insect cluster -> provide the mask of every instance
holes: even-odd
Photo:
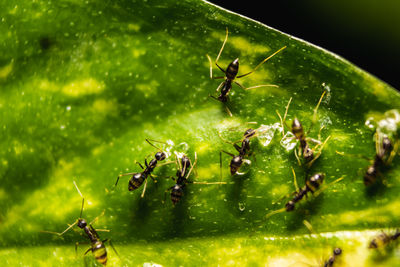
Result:
[[[322,141],[320,134],[324,127],[320,127],[317,139],[309,137],[309,132],[316,122],[317,112],[326,92],[324,90],[314,110],[311,126],[305,131],[302,122],[295,116],[290,127],[286,121],[292,98],[290,98],[283,117],[277,110],[279,121],[277,129],[282,133],[281,142],[297,141],[298,145],[294,152],[298,164],[304,169],[306,174],[305,184],[302,188],[297,187],[296,173],[292,167],[292,172],[296,189],[284,206],[265,215],[266,220],[275,214],[293,211],[298,203],[305,200],[306,195],[311,194],[315,198],[330,186],[342,180],[343,176],[325,185],[326,175],[322,172],[311,172],[311,167],[322,154],[323,150],[331,136]],[[116,188],[121,177],[129,176],[128,191],[135,191],[143,186],[141,197],[145,195],[149,176],[155,183],[158,178],[154,173],[157,168],[164,165],[175,164],[175,177],[171,176],[166,177],[174,181],[173,185],[165,189],[165,197],[168,192],[173,205],[178,204],[184,196],[185,188],[188,184],[201,184],[209,185],[226,184],[226,182],[219,181],[213,182],[202,182],[189,179],[192,173],[196,173],[196,166],[198,161],[196,151],[191,161],[189,156],[181,152],[175,153],[174,160],[166,161],[170,155],[160,147],[166,142],[146,139],[147,143],[157,150],[151,160],[144,159],[144,167],[140,162],[136,162],[143,171],[119,174],[115,183]],[[278,87],[278,85],[264,84],[253,86],[247,88],[240,84],[237,80],[253,73],[267,61],[284,50],[286,46],[282,47],[263,60],[252,70],[244,74],[239,75],[239,58],[234,59],[225,70],[218,62],[228,38],[228,29],[226,29],[226,35],[221,48],[215,60],[215,65],[223,72],[224,76],[214,76],[211,57],[207,55],[210,66],[210,79],[224,79],[217,88],[218,96],[208,95],[212,98],[223,103],[229,116],[234,116],[228,107],[229,96],[233,83],[245,90],[255,89],[261,87]],[[390,136],[382,132],[377,128],[375,135],[376,153],[373,160],[367,159],[371,162],[363,176],[364,185],[368,186],[375,183],[384,170],[384,166],[389,166],[397,153],[399,142],[396,134]],[[218,133],[223,141],[233,146],[237,153],[232,153],[224,150],[220,151],[220,178],[222,181],[222,153],[230,155],[229,171],[232,176],[244,174],[239,171],[244,164],[251,164],[250,158],[253,154],[251,143],[252,139],[263,135],[264,127],[250,128],[245,131],[241,139],[233,142],[225,139]],[[92,225],[104,212],[89,223],[82,216],[84,205],[84,198],[75,182],[75,186],[82,199],[82,204],[79,217],[75,222],[62,232],[43,231],[61,236],[71,229],[76,226],[82,229],[89,240],[91,245],[85,254],[91,251],[98,262],[104,266],[107,262],[107,252],[104,243],[109,242],[118,256],[117,252],[109,239],[101,240],[97,232],[102,230],[95,230]],[[370,242],[369,248],[380,248],[398,239],[400,234],[398,230],[393,234],[382,233]],[[325,261],[323,266],[332,266],[343,252],[341,248],[334,248],[331,256]],[[345,156],[357,156],[338,151],[338,154]]]

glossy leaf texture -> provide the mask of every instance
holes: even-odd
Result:
[[[400,95],[386,84],[332,53],[256,22],[201,1],[63,1],[7,1],[1,4],[0,43],[0,178],[0,262],[9,265],[72,265],[97,264],[90,252],[83,256],[89,244],[81,244],[75,254],[74,243],[87,241],[78,226],[60,237],[40,231],[62,232],[79,217],[81,198],[74,186],[76,182],[85,199],[83,217],[90,221],[105,211],[93,225],[97,229],[107,229],[111,232],[99,232],[100,237],[111,239],[120,257],[108,246],[108,265],[176,266],[181,265],[252,265],[283,266],[318,265],[332,254],[333,248],[340,247],[344,252],[335,264],[345,266],[391,266],[399,261],[394,250],[372,251],[367,248],[369,241],[383,229],[390,232],[399,226],[399,157],[386,167],[373,187],[366,188],[361,177],[371,162],[351,154],[357,154],[373,160],[375,153],[374,130],[364,124],[372,116],[375,123],[385,118],[387,110],[399,109]],[[222,140],[239,141],[248,127],[271,126],[281,122],[276,111],[283,115],[290,97],[292,101],[287,114],[288,125],[297,116],[310,137],[328,140],[320,156],[309,169],[299,165],[293,152],[281,147],[282,132],[269,132],[272,142],[263,146],[264,134],[250,139],[251,164],[240,170],[245,174],[231,176],[229,170],[230,156],[222,152],[222,170],[220,166],[220,150],[237,154],[236,148]],[[144,142],[147,138],[169,143],[155,145],[171,152],[167,162],[184,152],[193,160],[196,152],[198,160],[190,179],[199,182],[219,182],[221,169],[223,185],[188,184],[179,203],[173,207],[168,190],[175,184],[176,164],[169,164],[155,168],[156,183],[148,179],[145,195],[141,199],[142,187],[132,192],[127,191],[129,176],[121,177],[118,186],[114,187],[118,174],[143,171],[135,162],[150,161],[158,150]],[[207,53],[214,61],[225,37],[226,27],[230,34],[218,63],[225,68],[235,57],[240,59],[239,75],[250,71],[261,61],[283,46],[288,46],[252,74],[237,80],[245,87],[272,83],[280,87],[263,87],[245,90],[234,84],[227,104],[233,116],[228,116],[225,105],[210,98],[222,80],[210,80]],[[284,197],[295,190],[292,167],[296,174],[298,186],[304,186],[306,177],[318,172],[325,173],[325,185],[340,177],[344,179],[327,187],[316,197],[311,196],[299,202],[294,211],[277,214],[266,219],[268,213],[282,208],[290,197]],[[314,109],[325,90],[315,121],[312,126]],[[303,224],[304,219],[313,226],[313,236]],[[214,64],[214,74],[224,76]]]

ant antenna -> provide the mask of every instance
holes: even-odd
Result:
[[[79,218],[82,218],[82,214],[84,205],[84,198],[75,181],[73,181],[73,183],[77,190],[79,194],[82,198],[82,204]]]
[[[279,209],[271,212],[266,215],[265,218],[266,219],[267,219],[273,215],[287,211],[286,210],[285,206],[284,208]]]
[[[221,48],[215,61],[216,65],[218,61],[223,50],[228,38],[228,29],[226,26],[226,35],[223,43]]]
[[[287,46],[283,46],[283,47],[279,49],[271,55],[265,59],[260,63],[251,71],[245,74],[237,76],[236,78],[240,78],[248,75],[254,72],[255,71],[263,64],[271,58],[286,48],[287,48]]]
[[[167,144],[166,143],[159,141],[151,139],[145,139],[147,143],[160,151],[161,151],[163,150],[152,143],[151,142],[151,141],[163,144]]]

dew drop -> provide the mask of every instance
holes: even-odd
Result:
[[[297,143],[297,139],[293,138],[295,137],[294,134],[289,131],[288,131],[281,140],[280,142],[281,146],[285,148],[287,152],[288,151],[291,151],[295,147]]]
[[[259,134],[258,138],[263,146],[268,146],[271,142],[275,134],[276,130],[277,130],[280,132],[282,132],[282,128],[279,122],[274,124],[270,125],[261,125],[258,129]]]
[[[240,211],[244,211],[246,207],[245,208],[245,203],[239,202],[238,205],[238,207]]]

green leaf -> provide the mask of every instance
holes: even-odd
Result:
[[[330,256],[334,247],[342,247],[343,253],[338,260],[345,266],[391,266],[398,261],[396,254],[388,249],[377,253],[368,249],[368,243],[382,229],[398,227],[399,203],[398,199],[400,170],[398,156],[384,171],[375,186],[366,188],[361,180],[369,161],[349,155],[358,154],[373,159],[375,152],[374,131],[365,126],[365,121],[372,116],[377,120],[385,119],[385,112],[399,107],[400,95],[387,85],[334,54],[263,25],[204,2],[188,1],[22,1],[17,4],[7,1],[1,4],[0,105],[1,122],[0,177],[0,265],[73,265],[96,264],[93,255],[82,256],[89,245],[80,245],[75,255],[74,243],[87,241],[77,227],[60,237],[40,231],[61,232],[78,219],[82,200],[72,182],[76,182],[85,199],[83,217],[90,221],[105,211],[94,224],[95,229],[107,229],[111,232],[98,232],[102,239],[111,239],[121,258],[118,258],[107,242],[109,265],[256,265],[281,266],[316,264]],[[127,191],[128,176],[121,177],[118,186],[113,188],[120,173],[142,171],[134,162],[150,161],[157,150],[145,142],[146,138],[175,143],[171,151],[185,152],[193,161],[195,152],[199,159],[190,179],[200,182],[218,182],[220,178],[220,150],[237,153],[233,146],[222,141],[220,137],[232,141],[240,139],[247,128],[279,123],[276,109],[282,115],[288,102],[292,97],[286,120],[299,117],[307,132],[311,125],[314,110],[323,91],[327,92],[319,108],[316,122],[308,134],[316,139],[321,128],[321,141],[330,136],[320,156],[310,169],[299,166],[293,152],[288,152],[279,144],[282,136],[277,130],[269,146],[263,146],[259,138],[251,138],[252,162],[244,175],[229,176],[229,155],[222,154],[222,185],[188,184],[181,201],[174,207],[165,191],[175,183],[167,177],[176,175],[176,165],[170,164],[155,169],[157,184],[149,179],[144,199],[140,197],[143,187],[132,192]],[[283,46],[287,48],[269,60],[254,73],[239,80],[246,87],[263,84],[275,84],[280,88],[266,87],[245,91],[234,84],[228,105],[234,117],[227,115],[224,105],[210,98],[220,81],[209,79],[209,65],[206,54],[215,60],[224,39],[226,26],[230,34],[219,62],[224,68],[235,58],[240,57],[240,74],[248,72],[264,59]],[[304,178],[316,172],[326,173],[325,185],[342,176],[342,181],[328,187],[317,197],[309,197],[299,202],[294,211],[277,214],[266,219],[266,214],[283,207],[287,199],[279,200],[295,190],[291,167],[295,170],[299,185],[304,187]],[[311,236],[303,220],[310,222],[316,234]],[[336,151],[343,152],[349,156],[340,156]],[[256,126],[246,122],[258,122]]]

